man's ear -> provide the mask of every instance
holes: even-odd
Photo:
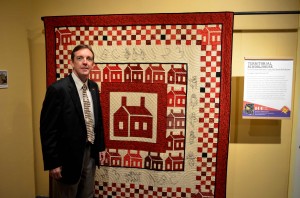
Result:
[[[73,69],[74,67],[74,63],[72,59],[70,62],[70,64],[72,67]]]

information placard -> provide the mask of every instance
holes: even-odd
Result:
[[[291,114],[291,110],[293,77],[293,60],[275,60],[245,59],[244,64],[244,87],[243,110],[243,118],[269,118],[273,119],[290,118]]]
[[[8,88],[8,71],[6,70],[0,70],[0,88]]]

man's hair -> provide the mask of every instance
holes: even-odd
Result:
[[[71,60],[74,61],[75,53],[76,52],[82,49],[88,49],[92,52],[93,56],[93,60],[94,58],[94,53],[91,47],[92,46],[81,44],[79,45],[77,45],[73,50],[71,54]]]

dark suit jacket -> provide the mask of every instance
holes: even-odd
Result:
[[[62,177],[61,182],[69,184],[74,184],[79,180],[81,172],[84,152],[86,146],[87,132],[85,124],[84,116],[79,96],[75,83],[71,75],[54,83],[48,87],[41,112],[40,123],[40,131],[44,164],[44,170],[50,170],[62,166]],[[94,82],[88,79],[88,86],[92,96],[94,110],[95,126],[95,141],[92,147],[92,157],[95,158],[96,165],[99,165],[99,151],[104,151],[105,149],[103,127],[98,85]]]

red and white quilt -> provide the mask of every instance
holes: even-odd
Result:
[[[147,198],[180,197],[226,197],[226,178],[230,109],[230,93],[233,13],[220,13],[149,14],[42,17],[45,25],[47,63],[47,85],[71,73],[70,58],[71,51],[77,44],[86,44],[91,45],[95,53],[95,65],[90,74],[90,78],[97,82],[99,87],[105,127],[105,138],[107,149],[105,164],[96,173],[96,180],[95,187],[96,197],[142,197]]]

